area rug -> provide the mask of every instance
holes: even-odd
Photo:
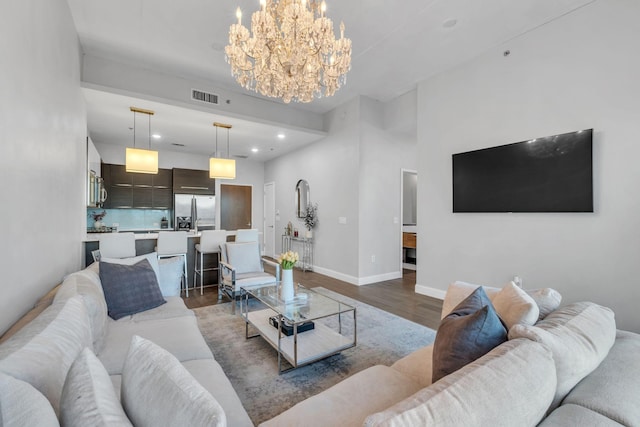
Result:
[[[214,305],[195,309],[200,329],[215,358],[222,367],[240,398],[251,419],[256,425],[273,417],[301,401],[326,389],[357,372],[378,364],[388,365],[417,349],[432,343],[436,333],[428,328],[323,288],[319,287],[314,290],[356,307],[357,311],[357,346],[325,359],[278,375],[276,351],[260,337],[245,340],[245,324],[241,315],[232,315],[230,303]],[[349,324],[343,323],[346,329]]]

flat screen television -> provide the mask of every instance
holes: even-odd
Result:
[[[592,140],[593,129],[578,131],[452,155],[453,163],[453,212],[593,212],[593,191]]]

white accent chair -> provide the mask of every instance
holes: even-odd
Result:
[[[217,271],[220,267],[220,245],[226,243],[227,234],[226,230],[206,230],[201,232],[200,243],[195,245],[195,263],[193,282],[193,287],[195,291],[197,276],[200,275],[200,285],[201,295],[203,295],[203,280],[204,272],[209,271]],[[216,254],[217,262],[216,267],[204,268],[204,256]]]
[[[259,229],[239,229],[236,231],[235,242],[259,242]]]
[[[135,239],[135,235],[131,231],[126,233],[104,233],[99,236],[99,245],[100,257],[105,258],[127,258],[136,256]]]
[[[179,256],[183,258],[184,270],[183,279],[186,296],[189,296],[187,265],[188,239],[186,231],[159,231],[156,249],[158,259],[164,258],[177,257]]]
[[[236,300],[240,296],[240,288],[253,285],[276,284],[280,279],[280,265],[277,263],[264,258],[260,254],[259,244],[256,240],[249,242],[229,242],[221,245],[221,258],[219,274],[218,299],[222,299],[223,293],[232,299],[232,313],[235,314],[236,306]],[[274,276],[264,271],[264,263],[273,266],[276,274]]]

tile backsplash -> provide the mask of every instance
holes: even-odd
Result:
[[[170,230],[173,226],[171,210],[147,209],[111,209],[87,208],[87,228],[94,228],[94,220],[91,214],[96,213],[107,212],[102,221],[104,225],[110,227],[117,225],[119,231],[137,230],[160,229],[160,221],[164,216],[169,222]]]

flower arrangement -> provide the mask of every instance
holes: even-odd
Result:
[[[107,214],[106,210],[104,210],[101,212],[95,213],[97,212],[93,211],[89,214],[93,219],[95,221],[101,221]]]
[[[277,262],[281,265],[283,270],[292,270],[299,258],[298,252],[288,251],[283,253],[278,257]]]
[[[308,230],[311,231],[312,228],[314,228],[318,221],[317,215],[318,205],[309,203],[306,208],[305,213],[303,220]]]

